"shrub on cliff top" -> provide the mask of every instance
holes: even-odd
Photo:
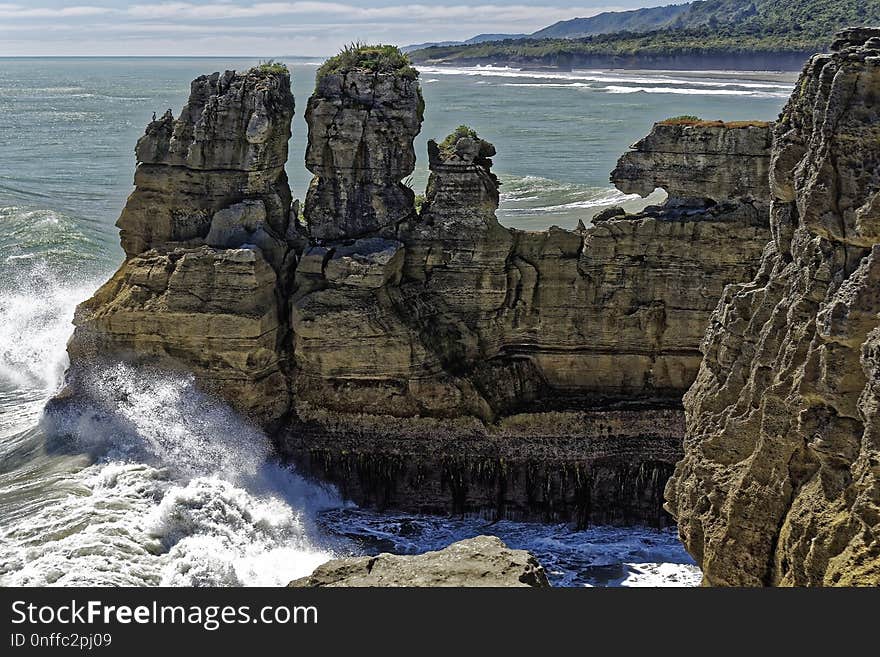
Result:
[[[268,74],[288,74],[289,72],[287,65],[281,62],[277,62],[272,59],[265,62],[261,61],[259,65],[252,67],[252,70]]]
[[[418,76],[418,72],[411,64],[409,57],[393,45],[368,45],[357,43],[353,43],[343,49],[340,53],[329,59],[318,69],[315,80],[319,80],[324,76],[330,74],[340,74],[355,71],[378,73],[396,73],[408,79],[414,79]]]
[[[690,123],[696,123],[702,121],[702,119],[695,115],[679,115],[681,116],[670,117],[661,122],[668,125]]]
[[[665,125],[674,126],[678,125],[683,126],[708,127],[722,127],[730,129],[753,127],[766,127],[770,124],[765,121],[739,121],[727,122],[720,120],[705,120],[693,115],[683,115],[666,119],[660,122],[661,125]]]
[[[442,155],[447,158],[455,154],[455,146],[460,138],[467,137],[475,141],[481,141],[475,130],[466,125],[459,125],[456,129],[445,138],[438,146]]]

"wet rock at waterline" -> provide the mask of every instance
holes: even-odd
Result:
[[[289,587],[549,587],[544,569],[528,551],[510,549],[498,538],[491,536],[479,536],[474,538],[456,542],[441,550],[417,555],[394,555],[385,553],[375,556],[355,557],[332,560],[320,566],[309,576],[290,582]]]

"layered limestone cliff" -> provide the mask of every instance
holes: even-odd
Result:
[[[702,199],[720,202],[736,199],[756,205],[767,205],[769,201],[768,177],[769,173],[769,160],[767,155],[770,148],[772,135],[766,122],[745,122],[727,123],[694,119],[671,119],[656,124],[650,134],[635,144],[632,151],[623,155],[611,175],[613,182],[622,191],[646,196],[658,187],[663,188],[674,202],[687,203]]]
[[[395,226],[415,214],[414,193],[400,181],[413,172],[416,158],[413,141],[420,128],[424,104],[416,77],[392,73],[380,74],[370,71],[350,69],[318,74],[316,89],[307,103],[306,118],[310,129],[305,164],[315,176],[306,196],[305,210],[311,236],[316,239],[335,239],[357,237]]]
[[[429,142],[430,179],[420,214],[401,203],[394,220],[351,228],[348,218],[327,233],[326,218],[342,216],[333,197],[312,196],[304,211],[313,237],[297,269],[291,316],[297,372],[293,382],[295,414],[279,444],[305,470],[338,484],[345,495],[371,505],[432,512],[483,513],[492,516],[592,522],[665,524],[660,492],[680,455],[683,421],[679,400],[696,375],[700,360],[698,344],[724,286],[752,275],[769,236],[766,186],[714,186],[634,216],[611,211],[589,228],[532,233],[507,229],[496,220],[500,185],[491,170],[494,147],[464,125],[440,144]],[[725,166],[743,180],[759,180],[769,168],[770,126],[747,124],[721,127],[696,125],[680,129],[718,170]],[[649,170],[660,156],[669,162],[663,184],[677,191],[691,175],[665,150],[665,126],[658,125],[643,147],[624,157],[630,166]],[[373,159],[368,131],[336,131],[332,150]],[[412,106],[409,86],[383,83],[382,108]],[[340,99],[332,119],[341,125],[364,125],[356,99]],[[319,184],[345,190],[353,174],[323,169]],[[325,130],[310,128],[310,139],[326,151]],[[658,181],[645,179],[644,193],[652,192]],[[319,82],[317,104],[326,95]],[[398,177],[383,183],[394,190]]]
[[[99,361],[128,360],[164,369],[194,372],[202,387],[231,401],[237,410],[264,424],[281,416],[288,408],[287,379],[282,370],[285,299],[280,295],[295,261],[289,238],[291,195],[284,169],[294,105],[288,74],[256,69],[243,73],[228,71],[194,79],[189,100],[176,120],[170,112],[150,123],[136,147],[135,187],[117,223],[127,258],[119,270],[93,297],[79,306],[74,321],[76,329],[68,347],[71,363],[68,379],[74,384],[83,369]]]
[[[808,63],[776,129],[771,168],[773,240],[767,245],[758,274],[751,282],[729,287],[712,317],[702,348],[704,357],[696,382],[685,397],[688,433],[684,456],[667,488],[668,507],[678,521],[682,539],[703,569],[705,583],[713,585],[880,585],[880,167],[880,29],[858,29],[840,34],[830,55],[816,55]]]
[[[416,211],[412,192],[400,182],[414,167],[413,139],[420,129],[423,108],[415,71],[381,48],[368,67],[354,50],[322,67],[307,112],[310,133],[305,163],[316,174],[305,201],[303,225],[292,219],[283,164],[293,104],[287,76],[259,70],[198,79],[182,116],[153,122],[138,147],[137,187],[119,221],[128,259],[115,276],[78,310],[70,352],[72,389],[79,370],[98,358],[125,359],[193,372],[198,382],[271,431],[281,451],[310,473],[334,482],[353,500],[383,507],[551,520],[665,524],[661,492],[680,454],[684,429],[680,398],[696,377],[700,361],[699,342],[725,285],[752,278],[769,235],[766,201],[757,182],[769,168],[770,127],[758,125],[693,125],[676,128],[677,140],[700,145],[706,181],[723,169],[737,174],[697,189],[662,123],[621,162],[614,181],[624,189],[667,187],[673,200],[633,216],[614,209],[575,231],[522,232],[498,223],[499,183],[491,169],[495,148],[465,126],[428,150],[430,175],[424,206]]]

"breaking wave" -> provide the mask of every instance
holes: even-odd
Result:
[[[512,176],[506,175],[501,177],[502,182],[501,205],[498,213],[499,221],[505,226],[527,230],[543,229],[551,223],[567,229],[574,229],[580,220],[587,226],[598,212],[605,208],[619,206],[630,212],[637,212],[648,205],[663,202],[666,194],[659,190],[648,197],[643,198],[636,194],[625,194],[612,187],[597,187],[574,183],[568,183],[535,176]]]
[[[752,79],[742,72],[720,72],[710,75],[689,76],[684,72],[674,75],[664,72],[636,75],[611,71],[546,71],[524,70],[509,67],[481,66],[468,67],[420,66],[419,70],[424,74],[492,78],[517,81],[498,83],[507,87],[523,87],[566,88],[615,94],[638,93],[714,96],[742,96],[758,98],[788,98],[794,83],[786,80],[774,80],[772,75],[762,74],[772,79]],[[481,80],[483,84],[489,80]]]
[[[333,556],[331,537],[322,537],[313,520],[318,510],[343,506],[334,490],[308,483],[276,460],[267,437],[220,402],[200,392],[190,376],[146,371],[122,364],[96,370],[83,379],[88,401],[43,414],[44,401],[58,389],[66,363],[65,346],[75,306],[95,289],[95,282],[67,285],[46,262],[38,257],[32,266],[18,266],[15,280],[0,293],[0,511],[4,520],[0,533],[0,585],[279,585],[303,575]],[[310,537],[321,537],[320,547]]]

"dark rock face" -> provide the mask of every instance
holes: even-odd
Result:
[[[376,556],[336,559],[319,566],[310,576],[290,582],[289,587],[550,587],[543,568],[528,551],[510,549],[498,538],[490,536],[479,536],[474,538],[456,542],[441,550],[417,555],[395,555],[384,553]]]
[[[415,164],[413,141],[421,128],[423,102],[418,81],[397,74],[352,71],[345,73],[332,73],[321,76],[305,111],[310,130],[305,166],[316,175],[309,189],[304,210],[311,237],[320,240],[358,237],[387,228],[392,229],[415,213],[414,193],[400,181],[413,172]]]
[[[337,484],[343,496],[380,509],[391,508],[417,513],[450,513],[509,519],[587,524],[645,524],[662,527],[670,521],[662,506],[663,487],[681,453],[681,438],[685,430],[681,410],[639,408],[631,410],[546,411],[513,414],[489,425],[473,419],[397,418],[316,413],[313,420],[292,426],[282,443],[306,471]]]
[[[310,126],[307,165],[316,174],[305,205],[308,236],[281,209],[291,206],[280,164],[293,108],[285,78],[251,72],[198,79],[181,119],[153,122],[139,145],[140,168],[162,182],[151,197],[139,186],[119,220],[129,257],[115,277],[79,309],[71,347],[72,375],[99,354],[193,371],[199,383],[272,432],[280,450],[307,471],[332,481],[357,502],[420,511],[470,513],[558,521],[665,524],[660,492],[681,452],[682,422],[681,397],[696,376],[704,327],[726,284],[752,278],[769,235],[766,207],[748,195],[718,184],[694,201],[683,199],[633,215],[613,211],[574,231],[523,232],[505,228],[497,222],[498,182],[491,170],[494,147],[468,128],[429,148],[430,179],[422,212],[415,214],[412,192],[399,182],[414,168],[413,140],[421,123],[421,94],[410,74],[353,72],[323,74],[306,111]],[[757,126],[738,154],[742,138],[713,131],[700,139],[703,157],[718,169],[728,160],[745,181],[760,178],[770,159],[751,147],[769,139]],[[228,187],[228,173],[257,186]],[[676,153],[662,154],[668,170],[674,169]]]
[[[682,540],[703,569],[706,583],[716,585],[880,585],[880,310],[880,118],[876,99],[880,96],[880,29],[864,29],[841,33],[832,55],[815,55],[806,67],[776,129],[771,171],[773,241],[767,246],[758,274],[751,282],[728,287],[712,317],[703,346],[704,357],[696,382],[685,397],[688,432],[683,459],[666,489],[669,509],[678,521]]]

